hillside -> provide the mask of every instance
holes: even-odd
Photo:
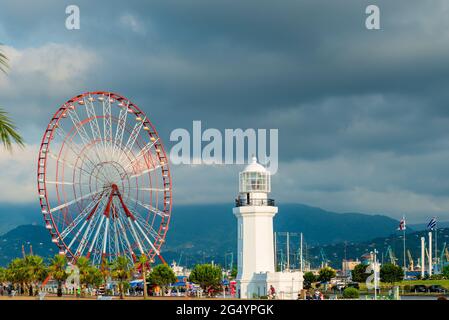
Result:
[[[236,222],[232,212],[232,207],[228,205],[204,205],[202,206],[178,206],[174,208],[170,228],[165,246],[163,250],[164,256],[168,261],[181,259],[181,263],[188,264],[205,261],[213,259],[217,262],[223,262],[225,254],[236,250]],[[388,235],[397,227],[398,221],[381,215],[368,215],[356,213],[349,213],[341,214],[299,204],[280,205],[274,224],[275,231],[303,232],[307,245],[331,244],[347,240],[357,242]],[[51,243],[47,230],[40,225],[33,226],[25,225],[14,229],[0,237],[0,265],[4,265],[14,257],[21,255],[21,245],[31,243],[35,253],[45,256],[53,255],[56,251],[55,246]],[[281,238],[278,244],[282,244]]]

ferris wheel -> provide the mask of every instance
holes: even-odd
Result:
[[[172,205],[172,195],[171,178],[166,152],[155,128],[143,111],[128,99],[115,93],[105,92],[88,92],[72,98],[62,105],[52,117],[44,133],[39,152],[37,177],[40,204],[46,227],[50,233],[53,241],[59,248],[59,253],[64,254],[73,261],[84,255],[97,265],[124,255],[131,261],[135,261],[137,256],[146,255],[152,263],[157,255],[161,258],[160,249],[164,242],[169,225]]]

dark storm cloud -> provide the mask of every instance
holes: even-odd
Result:
[[[442,151],[448,148],[449,134],[449,63],[449,26],[447,1],[375,1],[381,10],[381,31],[368,31],[365,27],[365,7],[373,1],[265,1],[261,0],[231,1],[20,1],[1,1],[0,22],[0,41],[26,55],[33,56],[29,49],[45,47],[38,54],[45,56],[50,49],[47,44],[58,44],[60,52],[76,62],[74,66],[55,70],[60,75],[47,82],[39,81],[46,72],[29,67],[29,72],[11,73],[10,78],[18,92],[0,91],[0,102],[12,109],[13,116],[21,118],[20,128],[27,132],[28,143],[37,143],[34,137],[45,124],[50,112],[70,96],[86,90],[106,89],[127,95],[151,115],[166,142],[172,129],[180,127],[191,128],[192,120],[203,120],[203,127],[230,128],[279,128],[281,175],[314,165],[313,176],[302,173],[296,182],[309,190],[280,193],[288,201],[306,201],[320,205],[317,199],[331,199],[323,206],[347,209],[336,200],[339,194],[346,202],[366,189],[366,200],[358,208],[370,211],[370,205],[380,200],[370,192],[382,193],[407,192],[421,196],[443,197],[449,193],[444,163],[447,159]],[[76,3],[81,8],[81,31],[69,31],[64,28],[65,6]],[[346,167],[359,168],[358,179],[344,178],[330,182],[328,173]],[[217,170],[210,169],[209,176],[222,177]],[[436,211],[443,211],[449,207],[440,203]],[[188,169],[179,176],[188,177]],[[395,212],[407,207],[396,206]],[[350,192],[360,186],[356,194]],[[398,196],[398,201],[409,201]],[[349,176],[351,170],[342,170]]]

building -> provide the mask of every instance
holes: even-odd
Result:
[[[254,298],[268,295],[271,286],[275,288],[277,298],[296,299],[303,286],[303,272],[287,270],[280,272],[275,272],[275,267],[273,227],[273,219],[278,210],[273,200],[268,198],[271,188],[270,173],[253,157],[252,161],[239,176],[239,193],[233,212],[238,221],[238,252],[237,294],[241,298]]]

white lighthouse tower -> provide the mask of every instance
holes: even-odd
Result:
[[[238,223],[237,235],[238,239],[237,257],[238,263],[237,283],[238,297],[243,298],[253,298],[267,295],[270,286],[274,286],[279,298],[296,298],[302,287],[303,278],[301,272],[297,271],[275,272],[275,253],[273,231],[273,219],[278,211],[273,200],[268,198],[271,187],[270,172],[257,162],[257,158],[253,156],[252,161],[239,176],[239,193],[233,213],[237,217]]]

